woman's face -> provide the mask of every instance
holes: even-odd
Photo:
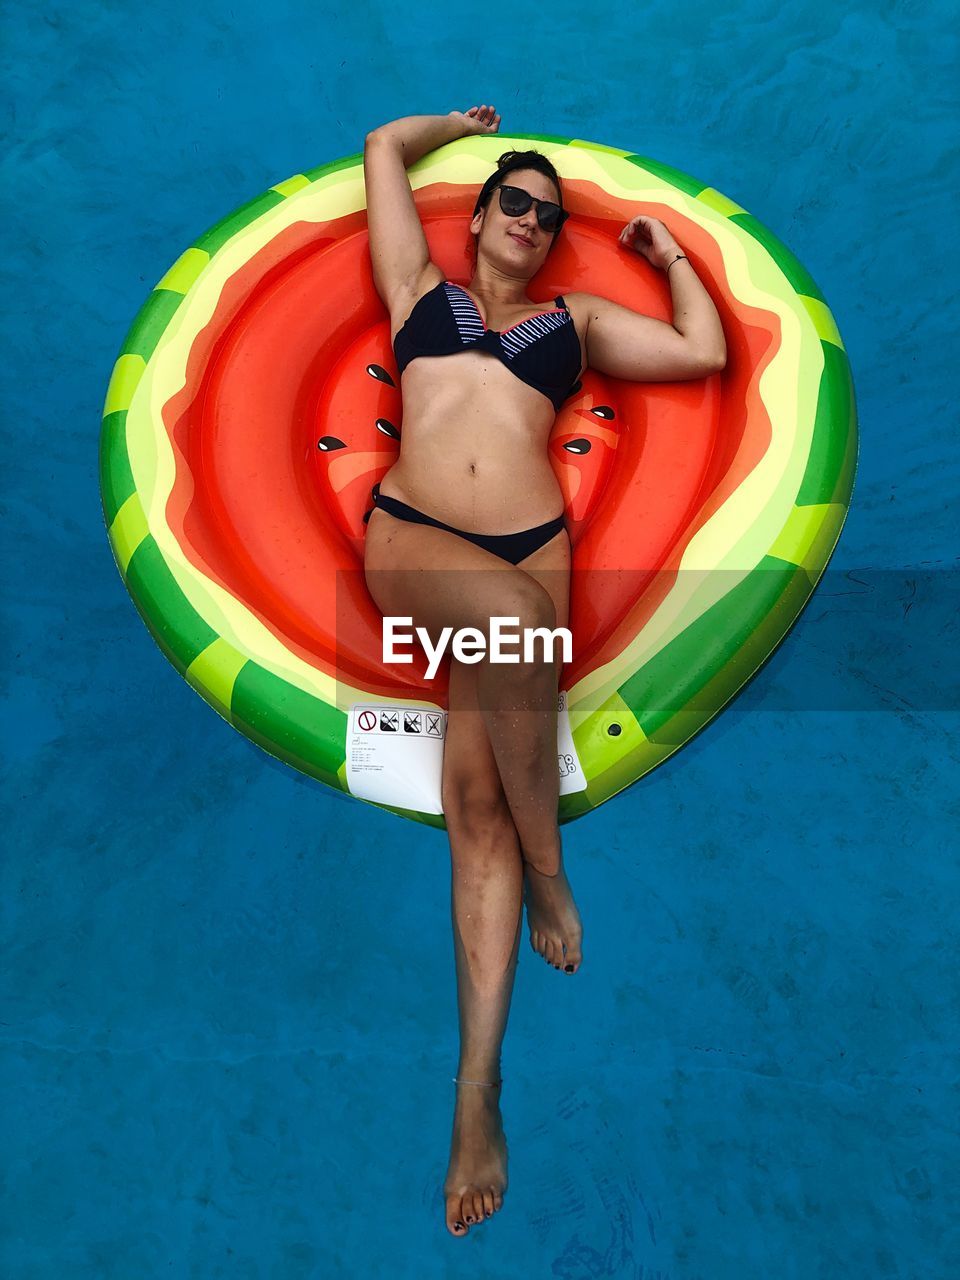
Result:
[[[535,204],[519,217],[508,217],[500,208],[499,187],[492,192],[486,207],[479,212],[471,223],[471,232],[480,232],[477,244],[478,261],[481,254],[500,266],[509,274],[529,278],[533,276],[542,264],[554,238],[554,233],[545,231],[539,226]],[[535,198],[560,203],[559,193],[553,182],[545,175],[534,169],[520,169],[509,172],[502,180],[504,184],[522,189]]]

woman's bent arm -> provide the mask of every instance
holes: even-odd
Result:
[[[645,381],[666,381],[702,378],[722,369],[726,363],[726,345],[721,322],[712,299],[689,262],[681,260],[668,272],[671,278],[684,269],[684,277],[670,280],[675,318],[672,324],[595,295],[583,294],[589,305],[586,340],[588,366],[598,372],[626,380]]]

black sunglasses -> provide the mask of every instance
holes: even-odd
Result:
[[[536,212],[538,224],[543,231],[550,233],[559,231],[570,214],[554,202],[536,199],[523,189],[503,184],[499,188],[499,201],[502,212],[511,217],[518,217],[527,212],[534,203],[537,207]]]

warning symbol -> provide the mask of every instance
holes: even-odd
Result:
[[[380,716],[380,729],[384,732],[397,732],[399,728],[399,713],[396,711],[381,711]]]
[[[364,710],[359,713],[358,718],[358,725],[361,730],[369,732],[375,728],[376,724],[376,716],[372,711]]]
[[[403,727],[405,733],[410,733],[419,734],[422,730],[422,714],[418,712],[405,711]]]
[[[572,754],[568,753],[558,753],[558,759],[559,775],[561,778],[569,776],[577,772],[577,764]]]
[[[434,737],[443,737],[442,715],[426,712],[426,735]]]

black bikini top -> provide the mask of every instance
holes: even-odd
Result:
[[[577,379],[581,366],[580,343],[572,317],[561,295],[554,299],[560,309],[544,311],[501,332],[486,328],[477,306],[466,290],[450,281],[442,280],[419,299],[393,341],[399,373],[417,356],[442,356],[473,347],[496,355],[516,376],[548,397],[557,411],[568,397],[578,391],[582,385]]]

